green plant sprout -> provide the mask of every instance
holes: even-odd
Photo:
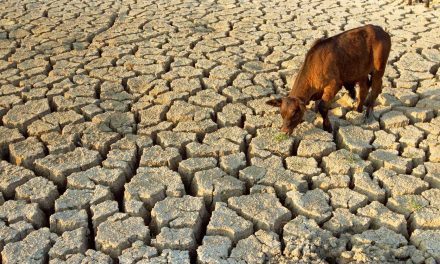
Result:
[[[279,133],[275,136],[275,140],[278,142],[284,141],[288,139],[289,137],[290,136],[284,133]]]
[[[412,211],[417,211],[423,208],[424,207],[426,207],[420,203],[413,198],[412,198],[409,203],[410,207],[414,210]]]

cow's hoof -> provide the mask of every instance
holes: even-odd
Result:
[[[323,127],[324,130],[330,133],[332,133],[333,130],[331,124],[326,124],[328,125],[324,124]]]
[[[373,111],[367,111],[369,110],[365,111],[364,116],[364,123],[368,123],[374,120],[374,116],[372,112]]]
[[[370,118],[373,114],[373,108],[371,107],[367,107],[366,112],[365,114],[367,118]]]

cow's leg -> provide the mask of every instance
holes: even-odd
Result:
[[[369,80],[367,75],[366,78],[362,79],[359,83],[359,87],[360,87],[358,96],[357,101],[357,106],[356,108],[357,112],[361,113],[363,111],[363,107],[365,102],[365,100],[368,94],[369,88]]]
[[[425,7],[428,8],[429,8],[430,2],[429,0],[425,0]]]
[[[318,109],[323,119],[323,129],[331,133],[332,129],[330,121],[328,117],[328,111],[332,101],[338,91],[341,89],[342,85],[339,85],[335,83],[333,83],[330,85],[325,87],[324,90],[323,95],[320,102],[318,106]]]
[[[354,100],[356,98],[356,94],[355,83],[351,84],[352,83],[345,83],[344,85],[345,89],[349,92],[349,96]]]
[[[329,104],[323,100],[321,100],[318,105],[318,109],[323,119],[323,129],[331,133],[332,131],[331,123],[330,122],[328,118],[328,112],[330,104]]]
[[[371,90],[369,94],[365,104],[367,108],[366,114],[369,118],[373,110],[375,102],[378,96],[382,91],[382,80],[383,72],[374,72],[372,76],[372,83]]]
[[[412,5],[412,0],[408,0],[408,5]]]
[[[376,100],[378,96],[382,91],[382,78],[384,74],[391,46],[391,41],[389,35],[385,34],[382,34],[383,41],[378,41],[373,44],[373,71],[371,75],[371,89],[365,104],[367,108],[367,113],[366,111],[367,119],[371,115]]]

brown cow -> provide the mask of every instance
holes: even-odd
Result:
[[[291,134],[293,130],[302,120],[306,107],[310,100],[321,100],[318,106],[319,111],[323,118],[324,130],[331,131],[331,126],[327,114],[332,100],[343,85],[354,99],[355,91],[354,86],[358,83],[360,87],[357,100],[357,111],[362,113],[364,102],[367,108],[367,117],[373,109],[375,100],[382,90],[382,80],[391,46],[390,36],[380,26],[368,25],[352,29],[329,38],[316,41],[306,55],[305,60],[296,78],[292,88],[288,96],[281,99],[274,99],[267,101],[267,104],[279,107],[283,121],[282,131]],[[367,100],[365,101],[371,84],[371,91]]]

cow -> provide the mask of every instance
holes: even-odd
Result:
[[[295,127],[301,122],[308,103],[312,100],[319,100],[318,109],[323,119],[323,126],[326,131],[333,131],[327,114],[331,103],[338,91],[344,86],[352,98],[356,97],[355,84],[359,85],[356,110],[362,113],[364,104],[366,108],[366,114],[368,118],[373,110],[375,101],[382,90],[382,80],[390,51],[391,47],[391,36],[379,26],[371,25],[366,25],[361,27],[349,30],[325,39],[320,39],[315,42],[306,54],[303,64],[297,75],[290,92],[287,97],[269,100],[265,103],[280,108],[280,112],[283,119],[282,131],[290,135]]]

